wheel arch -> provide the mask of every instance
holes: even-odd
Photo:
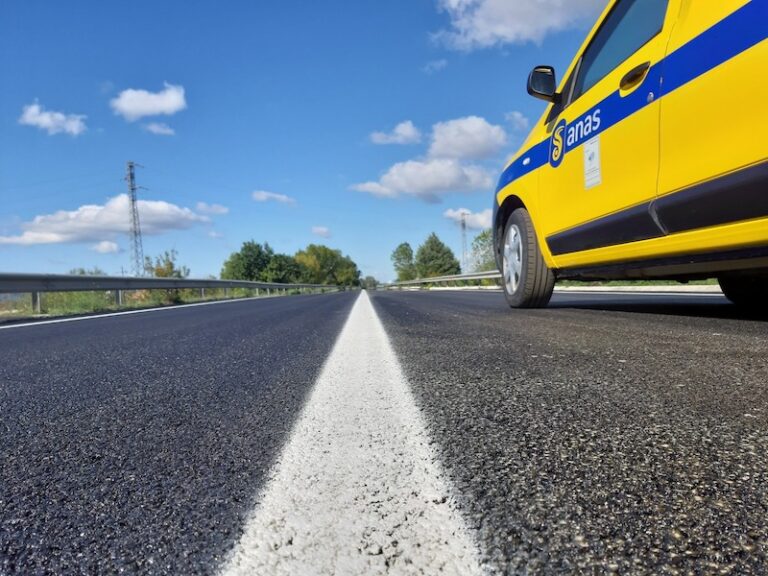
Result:
[[[532,209],[533,208],[530,204],[526,204],[518,194],[511,194],[505,198],[500,206],[496,205],[493,217],[493,236],[494,254],[496,262],[498,268],[501,269],[501,247],[503,239],[504,230],[507,220],[514,210],[521,208],[526,209],[533,220],[535,232],[539,241],[539,248],[548,267],[554,271],[557,270],[556,262],[549,250],[546,239],[541,233],[540,228],[537,224],[538,216]]]
[[[493,241],[495,261],[498,269],[501,270],[501,249],[505,225],[509,217],[513,211],[519,208],[528,208],[518,196],[513,194],[505,198],[503,202],[495,211],[493,225]]]

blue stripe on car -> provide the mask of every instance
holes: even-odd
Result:
[[[657,99],[672,92],[765,40],[768,36],[768,0],[751,0],[750,2],[684,45],[651,67],[643,84],[650,86],[661,86]],[[564,154],[576,148],[585,141],[615,125],[647,106],[649,102],[645,91],[637,90],[623,97],[618,90],[567,125],[574,125],[583,120],[597,109],[601,109],[601,123],[600,128],[565,148]],[[504,170],[497,185],[496,193],[514,181],[549,163],[550,137],[530,148]]]

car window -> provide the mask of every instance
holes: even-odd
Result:
[[[620,0],[608,16],[584,54],[572,98],[574,100],[592,87],[661,31],[669,0]]]
[[[569,100],[575,77],[575,73],[578,69],[578,66],[571,74],[566,83],[565,83],[561,92],[560,99],[552,107],[548,116],[547,115],[546,124],[557,118],[564,108],[566,107]]]

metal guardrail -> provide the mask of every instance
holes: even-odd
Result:
[[[200,289],[203,297],[205,289],[222,289],[243,288],[257,290],[265,290],[269,294],[273,290],[281,291],[294,290],[310,291],[319,290],[338,290],[339,286],[311,284],[289,284],[231,280],[162,278],[148,277],[128,277],[72,275],[0,273],[0,293],[32,293],[33,310],[40,311],[40,294],[46,292],[99,291],[114,291],[116,304],[123,305],[123,291],[162,289]]]
[[[261,289],[306,289],[337,288],[337,286],[310,284],[289,284],[231,280],[141,277],[96,276],[78,275],[30,274],[16,274],[0,273],[0,293],[17,293],[61,291],[133,290],[156,289],[238,288]]]
[[[462,274],[418,279],[379,285],[384,289],[423,285],[428,284],[445,284],[466,281],[474,281],[494,279],[501,279],[501,273],[497,271],[491,271],[487,272],[482,272]]]

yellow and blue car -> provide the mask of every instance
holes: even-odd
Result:
[[[726,296],[736,303],[751,306],[768,306],[768,34],[768,0],[611,0],[558,84],[553,67],[537,66],[528,77],[528,93],[549,103],[519,152],[512,158],[501,175],[494,199],[494,248],[507,300],[512,307],[539,307],[548,304],[556,279],[691,279],[717,277]]]

